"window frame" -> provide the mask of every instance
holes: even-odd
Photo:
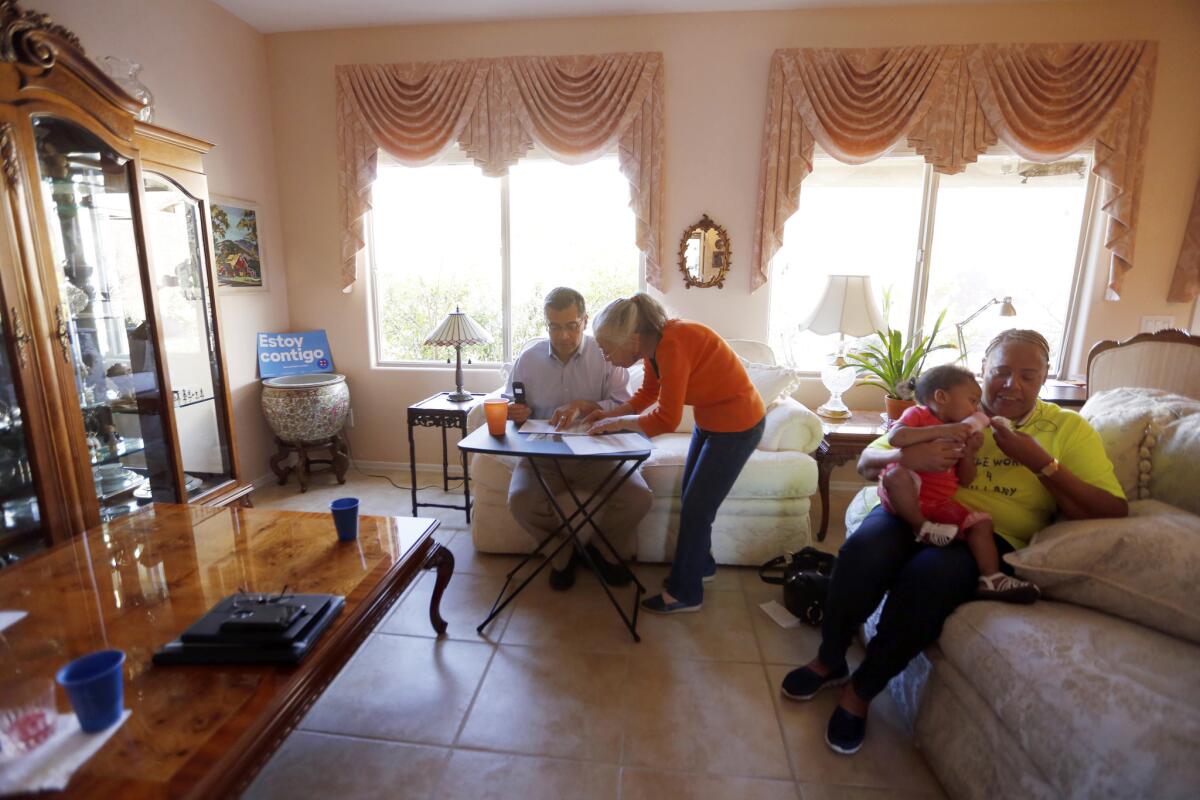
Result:
[[[514,361],[517,355],[516,349],[525,343],[512,343],[512,283],[510,189],[510,178],[507,172],[498,178],[500,182],[500,249],[502,320],[502,345],[503,361],[473,361],[462,365],[464,370],[496,370]],[[454,369],[454,365],[438,360],[384,360],[379,356],[383,351],[379,319],[378,264],[375,247],[374,224],[375,210],[373,206],[364,216],[365,254],[368,279],[367,286],[370,297],[369,334],[372,368],[387,369]],[[463,164],[474,164],[473,160],[459,150],[453,149],[429,166]],[[638,290],[644,292],[646,288],[645,253],[638,249],[637,282]],[[530,158],[558,161],[536,146],[522,160]],[[377,162],[380,168],[399,163],[380,149]],[[618,156],[616,145],[597,158]],[[589,332],[591,328],[590,318],[595,309],[589,311]]]
[[[923,167],[921,208],[918,225],[911,292],[911,311],[905,333],[908,340],[924,327],[928,294],[938,189],[941,177],[927,161]],[[1081,308],[1088,256],[1088,243],[1099,193],[1098,180],[1094,172],[1089,167],[1077,245],[1062,339],[1059,343],[1057,363],[1050,364],[1049,379],[1067,379],[1078,323],[1078,314]],[[1018,155],[1002,145],[989,148],[983,155]],[[908,148],[898,148],[889,155],[916,156],[916,152]],[[820,377],[820,370],[797,370],[803,377]],[[816,146],[814,156],[832,157]],[[1087,152],[1090,165],[1095,159],[1094,149]],[[768,339],[771,330],[768,305]],[[949,321],[951,328],[955,322]]]

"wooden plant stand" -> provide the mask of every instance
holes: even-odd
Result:
[[[345,484],[345,475],[349,467],[348,444],[339,432],[326,439],[310,442],[289,443],[277,437],[274,438],[279,451],[270,458],[270,467],[277,477],[279,485],[285,485],[292,471],[296,472],[301,492],[307,492],[307,476],[311,474],[312,464],[328,465],[340,484]],[[320,452],[327,449],[329,458],[312,458],[310,451]],[[283,465],[293,452],[297,454],[296,464],[287,466]]]

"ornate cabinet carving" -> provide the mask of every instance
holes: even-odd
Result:
[[[13,0],[0,0],[0,166],[4,173],[0,211],[0,383],[0,557],[18,556],[154,501],[224,504],[248,496],[251,487],[239,479],[212,269],[207,190],[201,159],[211,144],[136,121],[140,106],[86,58],[77,38],[42,15],[21,9]]]

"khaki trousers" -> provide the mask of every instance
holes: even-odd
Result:
[[[609,542],[622,554],[630,552],[637,525],[649,510],[653,497],[650,489],[638,472],[634,472],[600,510],[595,518]],[[561,519],[552,506],[527,459],[522,459],[513,472],[508,495],[508,507],[514,518],[537,544],[561,526]],[[558,462],[578,499],[584,502],[612,470],[617,462],[610,460],[564,460]],[[578,508],[570,498],[557,465],[550,459],[538,458],[538,470],[556,496],[567,495],[565,503],[558,498],[559,507],[569,516]],[[572,522],[573,527],[584,524],[577,535],[581,542],[588,543],[595,530],[579,513]],[[573,548],[569,546],[563,548],[552,562],[553,568],[561,570],[568,564]],[[614,483],[629,467],[627,463],[588,507],[593,513]],[[561,540],[554,540],[542,552],[551,553]],[[611,556],[605,548],[600,549],[611,562]]]

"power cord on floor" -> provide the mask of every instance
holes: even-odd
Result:
[[[405,491],[411,491],[413,487],[400,484],[387,475],[370,473],[366,472],[355,463],[352,453],[352,446],[348,435],[343,430],[342,437],[346,443],[347,453],[347,457],[353,469],[360,474],[366,477],[386,480],[395,488]],[[462,487],[463,480],[461,478],[455,481],[451,481],[447,490],[456,490]],[[437,488],[437,484],[431,484],[416,487],[418,491]]]

